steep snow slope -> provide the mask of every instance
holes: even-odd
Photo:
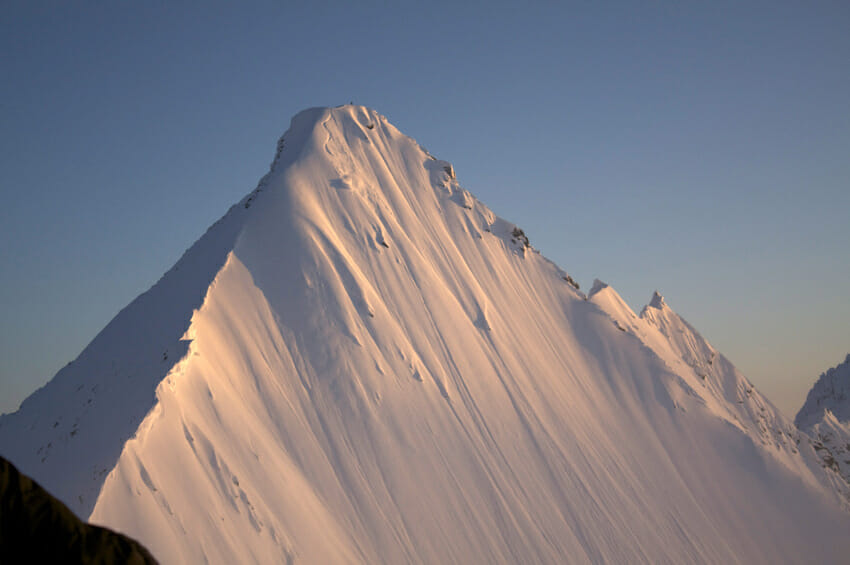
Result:
[[[800,429],[806,431],[815,441],[815,447],[824,465],[838,472],[850,483],[850,353],[844,362],[822,374],[807,396],[806,401],[796,417],[795,422]]]
[[[431,156],[372,110],[348,106],[305,111],[294,118],[267,177],[221,223],[222,236],[207,234],[186,255],[209,258],[191,277],[175,267],[146,295],[164,297],[145,308],[168,310],[170,322],[121,314],[87,351],[90,358],[111,355],[109,342],[122,334],[156,342],[148,351],[125,342],[121,362],[156,367],[130,399],[110,393],[135,429],[133,437],[121,445],[125,433],[109,432],[106,442],[86,428],[67,441],[66,453],[78,442],[84,459],[118,445],[120,457],[109,451],[109,475],[86,481],[60,475],[62,463],[85,470],[90,463],[29,454],[51,438],[50,418],[75,418],[82,408],[62,405],[60,385],[49,384],[14,416],[0,420],[0,450],[49,476],[44,482],[68,499],[85,487],[99,491],[91,519],[137,537],[164,562],[682,562],[840,561],[850,550],[849,519],[823,469],[809,466],[800,454],[753,437],[723,382],[712,395],[696,393],[699,379],[675,342],[657,330],[657,348],[636,337],[606,306],[577,292],[566,273],[537,253],[519,228],[499,218],[458,185],[452,166]],[[89,384],[89,373],[69,371],[61,381]],[[119,379],[105,376],[110,391],[126,390]],[[37,412],[47,428],[26,429]],[[184,297],[161,289],[186,288]],[[164,364],[161,345],[171,348]]]
[[[188,344],[180,339],[188,328],[193,309],[199,307],[210,283],[223,264],[241,226],[243,207],[235,206],[204,235],[157,284],[126,307],[105,327],[74,361],[65,366],[50,382],[26,399],[16,413],[0,416],[0,452],[65,503],[81,518],[88,518],[106,475],[112,470],[127,440],[135,434],[142,420],[156,402],[154,390],[175,363],[185,355]]]
[[[845,477],[824,463],[818,453],[819,443],[800,431],[735,368],[730,361],[720,354],[686,321],[667,305],[663,297],[656,291],[639,316],[635,315],[613,288],[596,279],[588,298],[610,315],[616,327],[636,337],[656,354],[682,379],[681,384],[687,393],[697,398],[716,417],[737,428],[754,442],[761,444],[771,459],[798,474],[810,484],[822,483],[835,492],[839,504],[850,509],[850,488]]]

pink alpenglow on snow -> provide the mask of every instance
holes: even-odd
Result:
[[[0,422],[0,452],[69,505],[79,515],[139,539],[162,563],[427,563],[700,562],[707,563],[842,562],[850,553],[847,481],[819,458],[817,442],[797,429],[657,294],[639,316],[608,286],[598,281],[586,297],[567,273],[537,252],[522,229],[496,215],[461,186],[452,164],[436,159],[374,111],[356,106],[310,109],[294,117],[266,176],[194,245],[158,283],[119,313],[72,364]]]

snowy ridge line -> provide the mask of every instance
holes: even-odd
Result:
[[[226,261],[244,222],[249,204],[272,175],[273,168],[260,182],[257,188],[246,196],[208,229],[154,285],[121,310],[77,357],[58,372],[53,379],[24,400],[16,413],[0,415],[0,448],[5,456],[35,480],[46,485],[83,520],[90,514],[103,481],[118,459],[126,441],[134,436],[140,423],[156,404],[155,389],[171,370],[170,360],[186,358],[188,348],[182,337],[190,324],[191,313],[202,301],[210,284]],[[87,436],[86,444],[79,444],[80,433]],[[281,159],[279,154],[272,166]]]
[[[656,290],[649,304],[642,309],[640,316],[636,316],[614,290],[603,282],[596,280],[589,299],[609,314],[617,328],[633,335],[647,345],[675,374],[680,375],[680,383],[686,393],[698,398],[714,415],[740,431],[752,441],[770,448],[765,451],[766,455],[790,470],[800,473],[811,484],[824,484],[836,497],[840,505],[850,512],[850,485],[839,471],[837,464],[824,464],[817,437],[800,430],[751,384],[724,356],[720,354],[685,320],[671,309]]]

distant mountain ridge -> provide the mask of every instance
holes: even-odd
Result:
[[[541,255],[521,228],[499,217],[460,185],[453,164],[437,159],[371,109],[357,106],[309,109],[295,116],[277,148],[270,171],[150,289],[118,314],[73,363],[23,403],[19,412],[0,418],[0,452],[53,491],[78,514],[138,538],[163,562],[479,563],[644,562],[841,562],[850,552],[847,481],[820,457],[816,442],[798,431],[737,370],[656,294],[638,317],[609,286],[597,281],[586,297],[568,273]]]
[[[814,438],[817,451],[824,464],[841,475],[850,483],[850,353],[842,363],[822,373],[808,394],[805,402],[796,416],[795,422],[799,428]]]
[[[824,411],[829,411],[839,422],[850,422],[850,354],[848,354],[843,362],[821,374],[809,392],[805,402],[795,418],[795,423],[803,430],[819,420],[822,416]]]

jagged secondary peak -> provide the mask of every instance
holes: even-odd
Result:
[[[717,355],[714,349],[705,338],[667,304],[661,294],[656,289],[648,305],[644,307],[640,314],[640,318],[657,328],[670,342],[688,364],[694,367],[700,367],[703,373],[708,370]]]
[[[796,417],[795,422],[802,430],[821,420],[825,411],[829,411],[840,422],[850,422],[850,354],[848,354],[843,362],[821,374],[819,378],[809,392],[806,400]]]
[[[591,289],[588,295],[588,299],[590,299],[599,292],[610,286],[596,277],[593,282]]]
[[[635,317],[614,290],[600,283],[597,292],[588,299],[610,315],[618,329],[634,336],[661,358],[682,379],[679,390],[690,396],[698,397],[715,416],[738,429],[757,443],[770,448],[770,453],[783,465],[791,468],[807,466],[833,487],[844,505],[848,501],[847,473],[841,478],[842,471],[832,459],[839,460],[839,456],[828,456],[817,450],[828,449],[831,440],[834,445],[842,435],[827,424],[820,426],[822,443],[814,442],[798,431],[723,355],[719,354],[701,334],[664,302],[660,294],[656,291],[650,304],[643,309],[639,318]]]
[[[813,438],[815,448],[825,467],[831,469],[842,476],[846,482],[850,485],[850,353],[843,362],[823,373],[811,389],[803,406],[795,418],[795,425]]]
[[[656,290],[653,294],[648,306],[654,308],[659,309],[663,309],[666,305],[663,296]]]

